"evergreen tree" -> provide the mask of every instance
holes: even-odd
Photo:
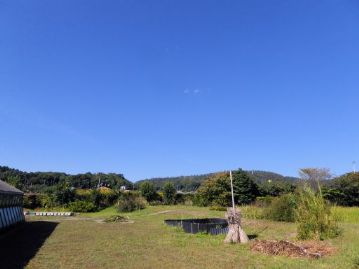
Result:
[[[248,204],[254,201],[259,193],[257,184],[250,178],[246,172],[241,169],[239,169],[233,172],[233,184],[235,200],[236,201],[238,205],[244,204]]]
[[[164,185],[163,190],[163,197],[164,203],[168,205],[176,203],[175,202],[176,190],[174,186],[171,182],[168,182]]]

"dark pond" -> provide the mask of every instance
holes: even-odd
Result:
[[[206,233],[214,235],[221,234],[226,234],[228,231],[228,224],[226,220],[225,219],[215,218],[206,218],[202,219],[193,219],[171,220],[165,220],[165,223],[170,226],[181,227],[186,233],[190,233],[194,234],[199,233]]]

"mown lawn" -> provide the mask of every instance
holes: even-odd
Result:
[[[166,226],[162,220],[169,218],[206,217],[223,217],[224,212],[211,211],[206,208],[179,206],[157,206],[124,215],[129,217],[134,223],[102,223],[98,220],[117,213],[112,207],[97,213],[85,214],[72,219],[56,217],[40,218],[33,217],[28,220],[34,222],[47,220],[58,223],[56,227],[29,262],[26,268],[149,268],[308,268],[359,268],[359,223],[340,223],[343,233],[339,238],[326,241],[337,248],[337,252],[333,255],[316,260],[301,258],[291,258],[267,255],[251,251],[248,245],[227,245],[223,243],[224,235],[214,236],[199,234],[195,235],[187,234],[176,228]],[[249,235],[257,236],[258,239],[282,239],[295,240],[296,232],[295,224],[257,220],[245,219],[244,228]]]

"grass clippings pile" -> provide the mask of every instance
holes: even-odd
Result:
[[[104,222],[109,223],[116,223],[121,222],[119,223],[129,222],[128,218],[125,217],[120,215],[113,215],[115,216],[111,216],[105,219]]]
[[[277,255],[291,257],[298,257],[315,258],[317,259],[330,254],[334,252],[334,248],[330,246],[323,244],[319,242],[315,242],[307,243],[302,245],[298,245],[288,241],[282,240],[279,241],[275,240],[255,240],[251,246],[251,250],[260,252],[271,255]]]

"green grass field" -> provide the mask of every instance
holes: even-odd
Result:
[[[278,256],[271,256],[251,251],[248,245],[227,245],[223,243],[224,235],[213,236],[202,234],[193,235],[184,233],[180,229],[166,226],[163,221],[168,218],[219,217],[223,217],[225,212],[211,211],[206,208],[179,206],[158,206],[123,215],[128,217],[134,223],[101,223],[100,219],[117,213],[114,208],[109,208],[97,213],[83,214],[75,218],[45,217],[32,217],[27,220],[31,222],[48,221],[59,223],[29,262],[26,268],[150,268],[307,268],[359,268],[359,225],[358,221],[359,209],[335,208],[343,216],[347,216],[340,225],[344,233],[338,238],[326,241],[338,249],[334,255],[317,260],[301,258],[290,258]],[[295,240],[296,232],[295,224],[261,220],[245,219],[244,228],[247,234],[255,236],[259,239],[282,239]]]
[[[359,224],[359,208],[357,207],[332,207],[332,211],[336,218],[341,222],[351,223],[355,223]]]

